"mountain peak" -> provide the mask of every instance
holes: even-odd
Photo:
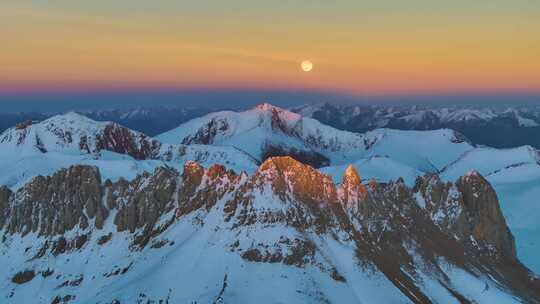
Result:
[[[291,193],[296,197],[305,202],[314,202],[322,204],[327,204],[336,200],[336,187],[331,177],[323,173],[308,165],[303,164],[291,157],[286,156],[282,157],[272,157],[266,160],[259,168],[256,174],[260,179],[261,184],[268,182],[271,184],[275,192],[280,194]]]
[[[466,173],[465,178],[480,178],[481,176],[479,172],[475,170],[472,170]]]
[[[348,206],[357,202],[365,199],[367,195],[367,190],[365,186],[361,183],[361,179],[355,167],[350,164],[346,169],[343,175],[342,180],[341,186],[339,190],[340,196],[345,204]]]
[[[43,122],[46,123],[57,122],[61,121],[66,122],[70,124],[81,124],[79,123],[93,124],[98,125],[103,123],[91,119],[88,117],[79,113],[72,111],[70,111],[63,114],[59,114],[51,117]]]
[[[302,168],[310,168],[309,166],[302,163],[289,156],[277,156],[268,158],[261,164],[259,168],[259,172],[275,171],[281,173],[292,170],[298,169],[302,170]]]
[[[255,109],[263,110],[264,111],[279,110],[283,111],[283,109],[273,105],[269,103],[264,102],[264,103],[259,104],[255,106]]]
[[[361,179],[356,169],[353,165],[349,165],[346,169],[343,176],[342,180],[342,184],[349,184],[360,185],[361,183]]]
[[[68,112],[64,114],[56,115],[38,123],[29,123],[7,130],[0,135],[0,142],[4,149],[18,149],[18,153],[24,152],[29,153],[65,152],[81,154],[92,154],[97,155],[100,151],[104,150],[121,154],[126,154],[136,159],[156,159],[159,155],[161,146],[160,142],[143,134],[124,127],[116,123],[96,121],[76,112]]]
[[[84,115],[74,111],[69,111],[62,114],[58,116],[70,117],[68,118],[85,119],[89,119],[88,117]]]

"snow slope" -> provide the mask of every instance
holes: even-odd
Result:
[[[258,165],[257,161],[245,153],[232,147],[216,147],[205,145],[172,145],[164,144],[143,134],[109,122],[98,122],[76,113],[69,113],[52,117],[42,122],[8,129],[0,135],[0,184],[16,189],[37,175],[48,175],[61,169],[77,164],[97,165],[105,178],[116,180],[120,177],[130,179],[143,172],[153,171],[156,167],[165,165],[181,170],[186,161],[193,160],[209,166],[217,162],[237,171],[253,172]]]
[[[265,153],[265,148],[270,145],[290,149],[320,153],[330,159],[332,163],[340,163],[355,155],[360,155],[366,148],[366,141],[370,140],[363,135],[339,130],[326,126],[313,119],[303,117],[298,114],[267,104],[263,104],[244,112],[236,112],[228,111],[212,113],[202,117],[194,119],[156,137],[161,141],[169,144],[190,143],[209,144],[223,146],[233,146],[244,151],[261,161]]]
[[[537,273],[540,273],[540,259],[537,258],[540,251],[540,223],[538,219],[540,214],[540,166],[536,164],[526,164],[519,166],[513,167],[500,171],[489,176],[489,180],[497,192],[507,221],[515,236],[518,249],[518,255],[522,261]]]
[[[406,131],[386,129],[379,129],[366,133],[368,137],[374,137],[378,138],[374,145],[367,151],[366,156],[372,156],[381,155],[390,157],[393,160],[424,172],[438,172],[465,152],[472,150],[474,147],[469,143],[461,138],[453,131],[448,129],[428,131]]]
[[[79,155],[56,152],[29,154],[16,158],[0,159],[0,180],[0,184],[16,190],[37,175],[49,175],[61,169],[80,164],[95,166],[99,168],[104,179],[118,180],[120,177],[129,180],[144,172],[152,172],[156,167],[167,166],[181,171],[186,161],[196,161],[207,166],[215,164],[222,164],[235,171],[252,173],[257,167],[257,162],[247,155],[230,147],[223,148],[219,147],[192,145],[188,146],[172,146],[174,155],[171,159],[166,158],[153,160],[137,160],[127,155],[106,151],[101,152],[98,158],[85,154]]]
[[[524,164],[535,164],[539,162],[540,158],[537,151],[533,148],[529,146],[524,146],[518,148],[508,149],[478,148],[468,151],[462,155],[442,170],[441,177],[448,180],[454,180],[458,177],[473,169],[486,176],[496,173],[498,171],[514,166],[518,166]]]

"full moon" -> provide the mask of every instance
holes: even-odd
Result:
[[[301,67],[304,72],[308,72],[312,70],[313,68],[313,64],[312,62],[308,60],[305,60],[301,62]]]

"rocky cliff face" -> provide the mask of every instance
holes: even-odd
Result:
[[[159,157],[159,153],[161,146],[160,142],[145,135],[131,130],[114,123],[106,125],[102,133],[97,136],[96,150],[98,151],[105,150],[123,154],[129,155],[136,159],[156,159]]]
[[[207,169],[194,162],[187,162],[182,173],[168,168],[159,168],[154,173],[141,175],[132,181],[102,182],[97,168],[77,165],[48,177],[38,177],[14,193],[5,188],[0,188],[0,231],[3,235],[0,264],[7,269],[0,277],[0,297],[6,301],[23,301],[32,294],[36,283],[40,285],[39,303],[95,301],[109,303],[143,301],[247,302],[255,289],[258,296],[267,296],[269,303],[278,301],[335,303],[388,302],[430,303],[435,302],[492,303],[493,297],[535,303],[540,302],[540,282],[516,259],[514,242],[500,211],[497,198],[490,185],[476,172],[459,179],[456,183],[444,183],[432,175],[420,178],[412,190],[400,180],[386,184],[364,184],[355,168],[347,168],[341,184],[336,186],[330,177],[289,157],[274,157],[264,162],[255,174],[235,173],[218,164]],[[272,292],[277,285],[283,288],[279,295]]]
[[[109,211],[101,203],[101,177],[96,167],[76,166],[68,169],[64,169],[49,177],[38,176],[24,188],[9,196],[8,205],[8,215],[5,230],[10,233],[18,233],[25,235],[32,232],[41,235],[60,235],[77,227],[85,230],[89,225],[89,220],[94,219],[96,228],[102,227],[104,219]]]
[[[421,202],[432,218],[441,228],[449,230],[461,240],[470,246],[474,246],[487,254],[501,254],[512,258],[516,257],[514,238],[507,226],[499,205],[496,193],[486,180],[477,172],[472,172],[458,179],[455,184],[442,182],[436,175],[430,175],[418,179],[415,188],[417,192],[416,199]]]
[[[6,220],[9,215],[8,210],[9,212],[9,199],[12,194],[12,191],[8,188],[4,186],[3,186],[1,187],[0,188],[0,229],[3,228]]]

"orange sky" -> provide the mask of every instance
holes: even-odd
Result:
[[[47,89],[72,90],[82,88],[244,88],[324,90],[366,94],[495,92],[540,92],[540,1],[470,1],[458,0],[448,4],[436,1],[412,0],[398,4],[394,1],[382,1],[376,4],[360,4],[356,1],[278,1],[272,4],[257,4],[253,1],[235,0],[217,3],[205,0],[187,4],[182,1],[103,1],[25,1],[7,0],[0,11],[0,38],[2,42],[0,61],[0,91],[21,91]],[[298,64],[304,59],[313,60],[315,67],[311,73],[302,72]]]

